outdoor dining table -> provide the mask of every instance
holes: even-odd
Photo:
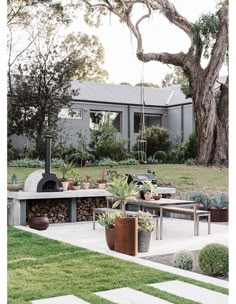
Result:
[[[130,200],[129,199],[128,204],[137,205],[139,210],[145,210],[145,208],[156,210],[156,209],[160,211],[160,228],[158,231],[158,239],[161,240],[163,239],[163,208],[168,206],[169,207],[174,207],[192,206],[194,211],[193,210],[194,222],[194,229],[196,226],[196,217],[197,205],[199,205],[195,202],[190,200],[187,200],[169,199],[162,198],[158,200],[151,199],[153,200],[146,200],[142,199]]]

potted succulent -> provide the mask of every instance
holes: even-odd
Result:
[[[131,255],[137,255],[138,231],[137,232],[138,227],[138,223],[137,218],[128,218],[125,210],[125,206],[129,199],[135,199],[135,195],[137,191],[137,185],[131,182],[129,185],[127,182],[127,178],[125,179],[116,179],[107,187],[107,191],[108,191],[114,196],[115,202],[112,207],[116,208],[121,205],[124,217],[115,219],[115,251],[126,254]]]
[[[153,184],[149,181],[145,181],[141,187],[140,186],[140,190],[141,198],[142,198],[146,200],[150,200],[152,197],[152,193],[154,189],[154,188]]]
[[[114,250],[115,248],[115,219],[120,218],[124,215],[122,213],[118,211],[112,212],[108,211],[108,212],[101,214],[98,217],[98,222],[101,226],[105,227],[105,231],[106,241],[108,246],[110,250]]]
[[[76,169],[71,172],[72,178],[72,189],[75,190],[79,190],[80,188],[80,175],[77,169]]]
[[[18,180],[18,179],[15,173],[11,176],[11,183],[8,183],[7,188],[7,190],[12,191],[16,191],[23,190],[24,185],[23,183],[19,183]]]
[[[89,189],[91,177],[92,176],[86,175],[86,180],[84,182],[83,181],[81,185],[82,189]]]
[[[198,203],[198,209],[201,210],[208,210],[209,206],[209,201],[210,201],[207,195],[201,192],[194,192],[196,193],[192,193],[189,197],[189,199],[194,201]]]
[[[228,199],[228,195],[224,193],[220,193],[210,200],[208,211],[209,209],[211,213],[211,221],[214,222],[228,222],[228,203],[229,205]]]
[[[107,181],[105,177],[106,175],[106,170],[104,167],[102,170],[102,175],[101,179],[99,179],[97,180],[98,188],[101,189],[105,189],[107,184]]]
[[[138,251],[141,252],[147,252],[149,249],[151,237],[151,234],[154,229],[154,223],[153,216],[149,213],[148,212],[138,211],[137,215],[138,221]]]
[[[72,185],[72,181],[71,178],[68,177],[68,175],[72,170],[74,167],[74,163],[73,161],[68,163],[63,162],[59,168],[58,169],[61,173],[62,174],[62,178],[60,178],[61,182],[62,182],[63,190],[64,191],[68,190],[70,182]]]

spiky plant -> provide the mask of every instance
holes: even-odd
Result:
[[[120,179],[116,179],[108,186],[107,191],[108,191],[112,194],[115,200],[115,202],[112,207],[115,208],[121,205],[124,215],[126,218],[125,206],[127,203],[129,199],[135,199],[135,195],[138,191],[138,189],[137,185],[132,182],[129,184],[127,183],[127,179],[124,180]]]

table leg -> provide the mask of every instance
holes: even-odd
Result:
[[[160,223],[159,236],[159,240],[162,240],[162,236],[163,222],[163,209],[160,205]]]
[[[197,207],[197,206],[195,203],[194,208],[194,236],[198,235],[198,232],[197,229],[198,231],[197,224],[198,226],[196,213]]]

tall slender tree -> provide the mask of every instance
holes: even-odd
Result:
[[[220,3],[218,11],[214,14],[203,15],[196,23],[192,23],[179,13],[175,7],[169,0],[100,0],[94,1],[84,0],[86,7],[91,11],[100,13],[110,12],[117,16],[124,22],[136,38],[137,44],[137,48],[136,53],[139,60],[144,62],[157,61],[163,63],[181,67],[189,81],[195,116],[195,125],[198,141],[198,148],[197,159],[199,163],[206,164],[228,164],[228,77],[226,83],[222,84],[220,97],[217,102],[214,87],[219,75],[219,72],[224,62],[228,48],[228,1],[226,0]],[[142,34],[140,27],[141,22],[150,17],[153,12],[160,12],[173,24],[186,33],[189,39],[190,46],[187,52],[170,53],[166,52],[156,53],[148,53],[144,52]],[[135,21],[133,17],[133,12],[137,6],[142,7],[142,15]],[[203,56],[208,57],[209,60],[207,65],[204,69],[201,64],[201,60]]]

